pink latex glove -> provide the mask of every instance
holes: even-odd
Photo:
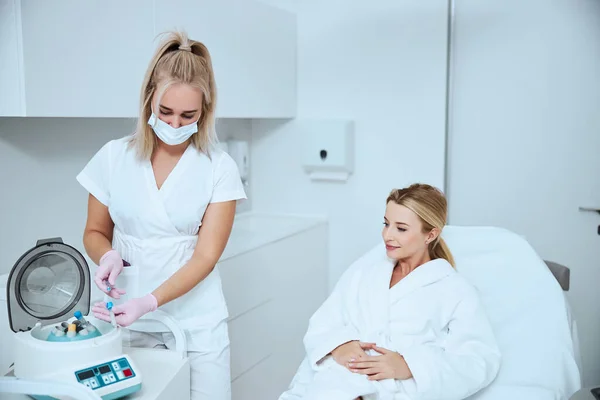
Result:
[[[114,286],[117,278],[123,269],[123,261],[117,250],[110,250],[102,256],[95,274],[94,281],[101,291],[105,293],[109,296],[115,299],[119,299],[121,295],[125,295],[126,291],[122,289],[115,288]],[[110,286],[110,290],[108,290],[107,286]]]
[[[143,297],[129,300],[122,304],[113,307],[112,311],[115,315],[115,319],[118,325],[125,327],[130,325],[145,314],[157,310],[157,299],[150,293]],[[107,322],[111,323],[110,314],[105,302],[98,302],[93,306],[92,310],[95,318]]]

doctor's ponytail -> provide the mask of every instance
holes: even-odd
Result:
[[[441,236],[441,232],[446,224],[447,216],[447,201],[443,193],[438,189],[430,185],[424,184],[414,184],[406,188],[393,190],[389,195],[387,199],[386,204],[392,201],[409,209],[415,213],[420,218],[423,225],[423,232],[428,233],[432,230],[437,228],[439,233],[435,240],[428,244],[428,248],[430,259],[445,259],[455,268],[455,262],[451,252]]]

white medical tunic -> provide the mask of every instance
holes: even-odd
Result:
[[[125,267],[115,286],[124,288],[127,292],[123,300],[143,296],[153,291],[185,264],[191,258],[198,239],[198,233],[207,206],[211,203],[243,199],[246,197],[237,166],[229,154],[217,149],[211,151],[210,158],[189,145],[160,189],[158,189],[150,160],[140,161],[126,138],[110,141],[99,150],[76,178],[82,186],[107,207],[114,224],[113,247],[132,267]],[[216,267],[203,281],[186,294],[159,308],[173,316],[182,328],[195,332],[194,336],[206,345],[219,339],[209,334],[216,326],[226,320],[228,313],[222,290],[219,272]]]

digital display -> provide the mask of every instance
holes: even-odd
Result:
[[[82,381],[91,378],[95,376],[93,371],[91,370],[86,370],[88,371],[84,371],[77,374],[79,380]]]
[[[110,367],[106,365],[99,367],[99,370],[101,374],[105,374],[106,373],[111,372]]]

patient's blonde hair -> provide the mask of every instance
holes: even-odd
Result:
[[[153,96],[156,92],[158,102],[167,89],[173,85],[179,83],[187,84],[200,89],[203,94],[200,118],[198,122],[198,132],[191,137],[191,142],[194,147],[208,155],[209,148],[217,142],[215,129],[216,88],[211,58],[208,49],[203,43],[189,39],[184,32],[168,32],[156,51],[149,65],[144,78],[141,90],[139,117],[135,132],[130,141],[140,158],[149,159],[155,148],[158,140],[151,127],[147,123],[152,113],[151,104]]]
[[[441,231],[446,224],[447,216],[447,201],[443,193],[438,189],[432,186],[425,184],[413,184],[406,188],[392,190],[387,199],[386,204],[392,201],[409,209],[415,213],[421,220],[423,227],[423,233],[428,233],[433,229],[437,227],[440,233],[437,238],[428,245],[429,255],[432,260],[441,258],[446,260],[455,268],[454,259],[450,251],[445,242],[441,237]]]

